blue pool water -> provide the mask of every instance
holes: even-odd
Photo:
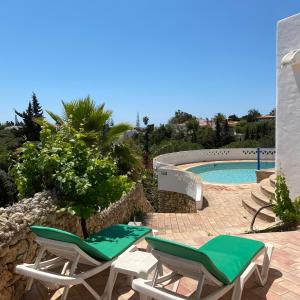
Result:
[[[193,167],[187,170],[199,175],[203,181],[212,183],[235,184],[252,183],[256,182],[256,176],[257,162],[233,162],[229,163],[212,163],[205,165]],[[274,168],[276,163],[272,162],[261,162],[261,169],[267,169]]]

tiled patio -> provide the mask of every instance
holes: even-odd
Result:
[[[242,206],[241,199],[249,196],[251,185],[246,186],[234,187],[211,186],[206,188],[205,195],[206,200],[204,209],[197,213],[193,214],[174,214],[160,213],[148,214],[144,220],[144,224],[158,230],[158,235],[164,238],[169,239],[188,244],[192,246],[198,247],[214,236],[220,234],[236,234],[241,235],[247,231],[252,217]],[[275,247],[272,260],[269,278],[267,285],[264,288],[257,286],[254,277],[250,278],[244,290],[243,299],[256,299],[260,300],[265,299],[279,299],[300,300],[300,231],[295,232],[271,233],[244,235],[247,237],[273,243]],[[125,276],[119,276],[113,294],[113,299],[128,299],[132,300],[139,299],[139,296],[132,290]],[[33,290],[25,296],[24,300],[39,299],[59,299],[61,293],[61,289],[53,293],[48,293],[46,289],[40,284],[35,284]],[[85,289],[83,286],[71,287],[68,300],[77,300],[81,299],[92,300],[93,298]],[[93,277],[89,280],[90,284],[96,289],[99,294],[103,293],[104,286],[108,275],[108,271]],[[182,278],[179,285],[179,292],[183,294],[189,294],[195,287],[195,281],[186,278]],[[259,226],[266,226],[268,223],[258,220],[256,224]],[[230,291],[226,296],[220,299],[230,299]],[[145,249],[145,242],[139,246]]]
[[[250,224],[253,216],[244,209],[242,205],[242,199],[250,197],[251,189],[251,184],[246,185],[234,186],[208,185],[205,186],[204,197],[204,208],[197,213],[188,213],[184,214],[176,213],[160,213],[148,214],[145,220],[145,224],[150,227],[159,230],[159,234],[170,234],[175,238],[182,237],[182,240],[184,240],[192,235],[197,237],[202,236],[225,234],[239,234],[249,231]],[[262,228],[271,224],[258,218],[255,223],[258,228]]]
[[[244,290],[242,299],[255,299],[259,300],[266,299],[279,300],[277,299],[288,300],[300,300],[300,231],[295,232],[269,233],[245,235],[249,238],[254,238],[262,241],[271,243],[275,246],[269,275],[269,279],[265,287],[261,287],[257,286],[254,276],[250,278]],[[113,294],[113,299],[128,299],[133,300],[140,298],[130,287],[130,285],[124,276],[119,276]],[[40,299],[59,299],[62,292],[58,291],[54,294],[48,294],[46,289],[39,284],[35,284],[34,289],[24,297],[25,300]],[[83,286],[77,286],[70,289],[68,300],[80,300],[78,299],[93,300],[92,296],[87,292]],[[100,293],[103,291],[108,272],[104,272],[100,275],[95,276],[88,282]],[[180,282],[178,292],[185,294],[189,294],[195,287],[195,281],[183,277]],[[206,237],[196,236],[192,234],[185,241],[187,244],[198,247],[211,237]],[[182,238],[174,239],[173,233],[161,235],[162,237],[182,241]],[[220,299],[230,299],[230,291],[226,296]],[[143,243],[142,247],[146,246]]]

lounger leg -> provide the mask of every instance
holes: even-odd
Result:
[[[140,294],[140,300],[151,300],[151,297],[146,296],[148,295]]]
[[[273,250],[273,246],[270,244],[266,244],[265,254],[264,256],[262,268],[261,275],[261,283],[263,287],[266,284],[268,276],[271,259],[272,254]]]
[[[103,295],[102,297],[105,298],[107,297],[108,300],[111,300],[113,288],[116,280],[117,278],[118,272],[114,270],[114,268],[115,267],[111,266],[111,270],[110,271],[108,280],[104,290]]]
[[[75,260],[72,265],[70,271],[69,275],[72,276],[74,273],[76,269],[80,258],[80,254],[78,254],[75,259]],[[66,300],[70,287],[71,286],[66,286],[64,289],[64,291],[61,297],[61,300]]]
[[[42,258],[45,251],[45,247],[43,246],[42,245],[41,249],[40,249],[33,268],[36,269],[37,269],[40,262]],[[28,278],[27,284],[25,290],[28,291],[31,289],[33,282],[33,280],[35,279],[31,278],[29,280]]]
[[[234,285],[234,287],[232,297],[231,299],[234,300],[240,300],[242,295],[243,288],[243,284],[240,278],[240,276],[236,281]]]

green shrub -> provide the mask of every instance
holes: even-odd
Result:
[[[300,221],[300,197],[297,197],[293,202],[290,198],[289,194],[289,190],[286,183],[285,177],[281,175],[280,175],[276,177],[275,200],[271,200],[273,205],[273,210],[277,217],[278,216],[284,223],[291,224],[296,223]]]
[[[46,189],[50,189],[54,188],[57,192],[61,201],[61,206],[66,207],[84,219],[86,219],[97,210],[105,208],[112,202],[117,200],[132,187],[132,182],[128,180],[126,175],[117,175],[116,163],[113,159],[101,155],[99,149],[95,146],[88,146],[85,141],[86,137],[82,130],[77,131],[71,127],[68,123],[61,125],[58,130],[49,124],[44,123],[41,133],[41,141],[38,145],[27,141],[22,147],[20,156],[11,171],[16,183],[20,198],[32,196],[35,193]]]
[[[236,141],[222,147],[223,148],[255,148],[259,147],[259,145],[258,141],[254,140],[243,140],[241,141]]]
[[[162,142],[158,145],[153,146],[150,151],[151,152],[151,156],[152,158],[162,154],[176,152],[181,151],[194,150],[203,149],[203,146],[199,144],[184,141],[174,140],[167,140]]]
[[[10,153],[16,149],[23,142],[23,138],[19,136],[18,137],[18,132],[13,130],[6,130],[2,129],[4,130],[0,130],[0,169],[2,169],[6,171],[8,170],[9,162],[9,157]]]
[[[147,199],[151,204],[155,211],[158,211],[159,209],[158,195],[157,182],[157,177],[154,173],[152,169],[145,169],[143,173],[141,178],[141,182],[143,186],[144,192]]]
[[[15,185],[12,178],[3,170],[0,170],[0,207],[4,207],[11,204],[16,200],[17,192]]]

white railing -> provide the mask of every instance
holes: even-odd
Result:
[[[199,176],[195,175],[194,173],[182,170],[175,166],[179,165],[200,162],[218,161],[241,160],[257,160],[257,148],[235,148],[233,149],[209,149],[185,151],[170,153],[158,156],[153,159],[153,167],[156,171],[158,176],[158,189],[185,194],[189,196],[196,201],[197,209],[201,209],[203,202],[203,185]],[[275,148],[260,148],[260,160],[275,160]]]

